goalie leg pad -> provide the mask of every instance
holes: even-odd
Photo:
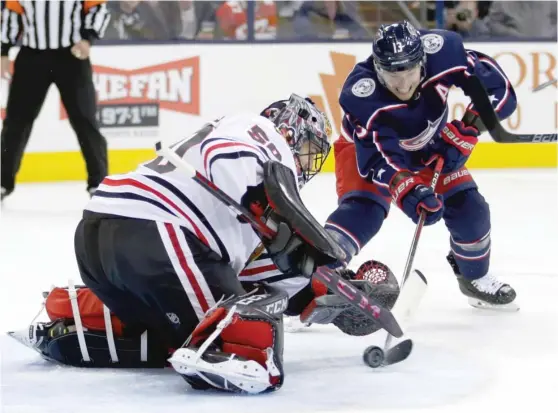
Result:
[[[13,339],[36,351],[45,359],[72,366],[100,368],[104,367],[125,368],[138,368],[165,367],[168,350],[155,334],[148,335],[148,331],[138,332],[123,332],[124,326],[88,288],[76,288],[70,280],[68,288],[55,288],[47,295],[44,306],[51,321],[33,323],[27,329],[8,333]]]
[[[267,287],[268,292],[260,290],[247,296],[235,298],[218,305],[215,309],[209,311],[204,320],[197,326],[187,344],[182,348],[175,351],[169,360],[175,370],[195,389],[214,389],[242,393],[258,393],[275,390],[281,387],[284,377],[282,365],[283,349],[283,336],[282,313],[286,307],[287,297],[284,292]]]
[[[87,287],[76,288],[77,301],[82,323],[85,328],[96,331],[106,331],[105,320],[105,307],[102,301]],[[48,295],[45,302],[45,309],[51,321],[59,319],[70,319],[74,318],[71,302],[67,288],[55,287]],[[111,313],[112,328],[116,336],[121,336],[124,326],[122,322]]]
[[[117,359],[115,360],[108,345],[108,339],[105,332],[85,330],[84,335],[88,350],[89,361],[84,361],[77,332],[74,325],[67,325],[63,320],[59,320],[47,329],[48,338],[40,346],[40,353],[46,359],[70,366],[96,368],[162,368],[166,366],[166,360],[169,353],[156,342],[156,337],[150,336],[147,331],[140,335],[127,337],[114,337],[113,341]]]

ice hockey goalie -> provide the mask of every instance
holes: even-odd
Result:
[[[319,172],[330,150],[330,128],[328,118],[309,101],[293,94],[288,100],[274,102],[261,113],[226,116],[209,124],[171,147],[182,160],[188,163],[245,208],[277,230],[275,238],[266,240],[252,226],[167,160],[159,157],[140,165],[134,172],[106,177],[86,207],[75,232],[75,254],[83,285],[55,288],[47,295],[45,305],[50,321],[34,323],[23,331],[10,334],[51,361],[79,367],[164,367],[169,364],[195,389],[217,389],[236,392],[259,393],[279,389],[284,381],[283,360],[283,313],[315,315],[317,297],[328,293],[326,288],[318,294],[309,279],[317,266],[332,265],[344,259],[344,252],[330,235],[308,212],[300,199],[299,188]],[[351,311],[337,311],[335,319],[329,320],[347,334],[364,335],[377,330],[377,326],[351,316]],[[255,252],[263,252],[254,262]]]

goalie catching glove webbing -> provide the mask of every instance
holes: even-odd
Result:
[[[313,280],[311,286],[314,297],[302,311],[299,317],[302,323],[332,324],[339,328],[343,333],[354,336],[364,336],[376,332],[380,327],[378,323],[363,314],[331,292],[319,280]],[[392,309],[398,297],[400,290],[397,280],[392,272],[386,265],[371,259],[360,266],[356,273],[347,269],[337,270],[350,284],[364,292],[366,296],[377,299],[386,309]]]

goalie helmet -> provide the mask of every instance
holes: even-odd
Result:
[[[279,131],[286,139],[293,154],[299,175],[299,183],[305,184],[320,171],[330,151],[332,130],[329,120],[325,114],[319,110],[309,98],[303,98],[293,93],[289,99],[275,102],[262,111],[261,115],[271,120]]]

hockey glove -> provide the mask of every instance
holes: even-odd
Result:
[[[315,297],[310,302],[304,309],[300,315],[301,322],[306,323],[327,324],[331,323],[346,334],[353,336],[362,336],[372,334],[381,327],[372,320],[353,307],[348,305],[338,297],[330,293],[325,285],[314,278],[311,286]],[[368,297],[376,299],[388,309],[392,308],[399,294],[399,288],[396,278],[387,266],[377,261],[371,260],[362,264],[357,273],[347,269],[338,269],[337,272],[344,278],[349,281],[352,286],[366,293]]]
[[[437,144],[434,150],[439,154],[443,156],[445,161],[442,173],[446,173],[455,171],[464,166],[474,148],[478,141],[479,131],[473,126],[466,126],[462,121],[454,120],[443,128],[440,135],[442,139]]]
[[[279,270],[285,273],[292,272],[299,273],[307,277],[312,275],[316,267],[314,260],[310,255],[309,249],[305,244],[301,237],[294,233],[284,219],[277,214],[269,207],[263,184],[253,187],[249,187],[241,201],[242,205],[249,209],[256,217],[265,221],[269,227],[277,230],[276,236],[272,239],[268,239],[263,236],[260,237],[272,260]]]
[[[398,206],[415,224],[418,223],[421,211],[426,211],[425,225],[431,225],[437,222],[441,219],[443,212],[443,206],[442,197],[434,192],[424,180],[419,176],[409,171],[403,170],[396,174],[392,179],[390,183],[390,192],[394,201]]]
[[[310,278],[318,266],[329,264],[336,261],[329,256],[320,252],[294,232],[287,223],[278,220],[281,218],[273,214],[269,218],[277,223],[277,234],[273,240],[262,239],[262,242],[266,248],[274,264],[284,273],[293,272]]]

